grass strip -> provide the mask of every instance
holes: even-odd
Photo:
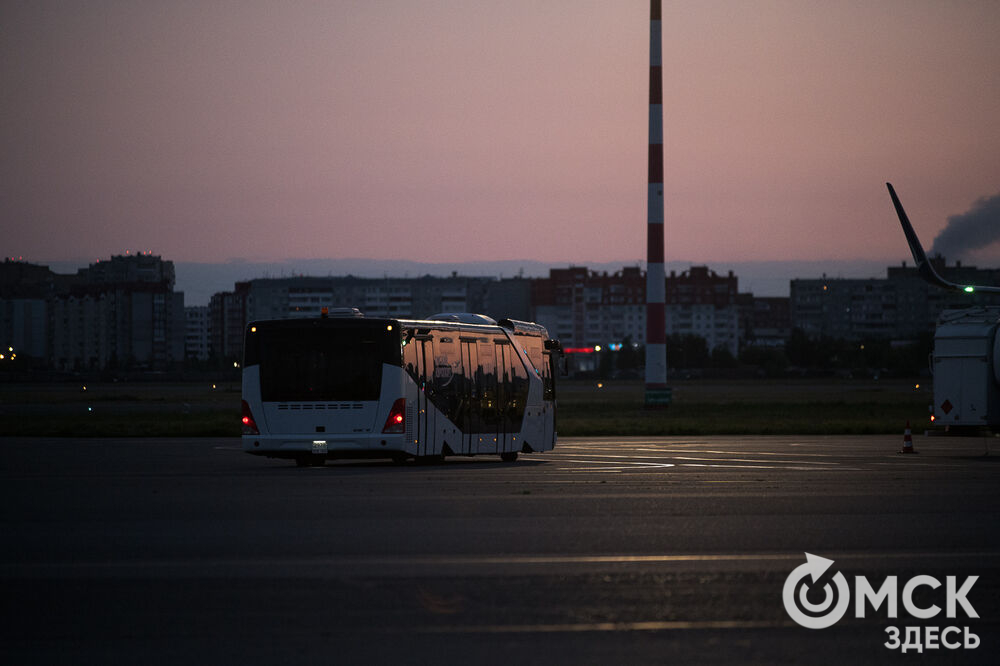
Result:
[[[895,403],[866,406],[844,402],[822,402],[796,403],[777,402],[773,403],[691,403],[674,405],[666,409],[646,409],[598,403],[579,403],[559,406],[557,428],[560,436],[639,436],[880,434],[901,433],[908,420],[915,428],[926,419],[926,406],[920,403]],[[234,409],[182,413],[162,412],[53,414],[35,418],[5,419],[0,426],[0,436],[138,437],[163,437],[240,436],[239,412]]]

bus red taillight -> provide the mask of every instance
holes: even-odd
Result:
[[[394,402],[387,418],[382,432],[389,434],[401,434],[405,432],[405,398],[399,398]]]
[[[242,434],[247,435],[256,435],[260,434],[248,404],[245,400],[242,403]]]

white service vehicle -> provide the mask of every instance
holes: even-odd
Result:
[[[1000,428],[1000,339],[997,334],[1000,327],[1000,307],[971,307],[943,311],[937,323],[932,360],[934,395],[932,418],[934,424],[949,427],[979,427]],[[926,255],[892,185],[886,183],[920,276],[928,282],[944,289],[972,294],[977,292],[1000,293],[1000,287],[992,286],[962,285],[944,279],[936,271]]]

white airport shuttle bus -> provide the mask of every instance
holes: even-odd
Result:
[[[499,455],[503,461],[513,462],[519,454],[550,450],[555,444],[555,368],[562,348],[539,324],[510,320],[496,321],[478,314],[442,314],[423,320],[366,318],[354,309],[345,316],[251,322],[246,328],[242,388],[243,450],[251,454],[295,460],[298,465],[323,465],[328,458],[348,457],[434,460],[449,455]]]

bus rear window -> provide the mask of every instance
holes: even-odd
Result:
[[[261,397],[264,402],[355,401],[379,400],[383,364],[401,365],[399,335],[387,332],[386,326],[346,326],[314,325],[310,324],[301,325],[261,326],[255,341],[256,360],[260,366]]]

